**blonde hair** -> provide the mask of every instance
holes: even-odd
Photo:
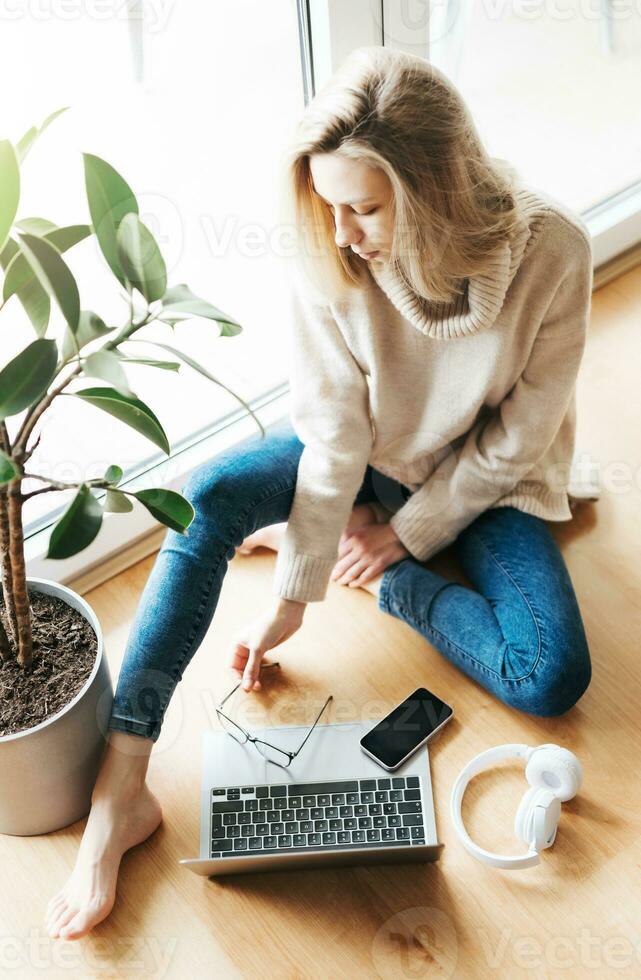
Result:
[[[368,276],[367,263],[350,249],[337,246],[332,210],[315,191],[310,168],[311,154],[334,153],[382,170],[391,181],[393,228],[389,265],[416,294],[437,302],[450,302],[463,291],[461,280],[488,271],[493,252],[517,226],[521,212],[513,192],[520,175],[508,162],[487,155],[469,111],[459,91],[445,75],[423,58],[380,46],[355,48],[303,112],[283,157],[281,203],[285,220],[294,226],[299,236],[297,255],[300,270],[322,301],[330,303],[345,298],[347,291],[362,286]]]

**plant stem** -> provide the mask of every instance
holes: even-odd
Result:
[[[23,475],[24,479],[35,479],[49,484],[48,486],[23,494],[22,495],[23,502],[32,497],[47,492],[56,492],[68,489],[78,489],[80,486],[85,485],[98,489],[109,489],[114,486],[101,478],[87,480],[76,483],[66,483],[50,479],[37,474],[25,471]]]
[[[12,571],[13,594],[17,624],[18,662],[22,668],[31,667],[33,646],[31,623],[31,611],[28,599],[24,553],[24,537],[22,519],[22,499],[21,488],[22,476],[9,483],[8,496],[8,510],[10,533],[10,559]]]
[[[36,423],[52,402],[56,396],[62,392],[72,380],[82,372],[83,365],[79,362],[65,380],[41,399],[38,403],[29,410],[15,439],[15,448],[20,454],[24,453],[27,441]],[[114,339],[104,344],[101,350],[113,350],[124,340],[128,339],[132,334],[155,318],[155,314],[148,310],[142,320],[136,323],[130,318]],[[57,372],[58,373],[73,360],[77,358],[80,354],[75,354],[61,362]],[[19,462],[25,457],[20,455]]]
[[[23,462],[28,461],[37,448],[41,439],[41,433],[39,433],[32,447],[23,451]]]
[[[8,635],[1,617],[0,618],[0,659],[6,662],[12,659],[13,655],[12,647]]]
[[[2,590],[4,598],[5,614],[9,623],[13,626],[11,619],[11,613],[13,609],[13,604],[11,600],[11,566],[9,562],[9,553],[6,536],[9,532],[9,523],[7,519],[7,492],[5,487],[0,487],[0,552],[2,556]],[[13,656],[13,649],[1,615],[0,618],[0,660],[11,660]]]
[[[13,593],[13,578],[10,555],[10,538],[8,512],[8,494],[6,486],[1,486],[0,491],[0,551],[2,555],[2,586],[6,618],[12,633],[16,651],[18,642],[18,632]],[[9,648],[8,655],[5,655],[7,648],[0,633],[0,654],[4,660],[9,659],[12,651],[10,642],[2,624],[2,629],[5,634]]]
[[[113,350],[122,342],[129,339],[130,336],[141,328],[147,325],[156,318],[156,314],[148,310],[145,316],[139,322],[135,322],[130,318],[129,322],[123,326],[115,338],[105,343],[101,349],[106,350]]]
[[[9,628],[11,632],[14,646],[17,653],[18,634],[13,593],[13,579],[10,556],[10,539],[8,513],[8,493],[6,485],[1,485],[0,490],[0,552],[2,563],[2,584],[5,612]],[[10,638],[0,617],[0,655],[3,660],[11,659],[14,654]],[[11,457],[11,445],[6,423],[4,419],[0,425],[0,445],[7,456]]]
[[[38,420],[46,410],[57,395],[81,372],[82,368],[79,363],[67,378],[60,384],[41,399],[31,410],[27,415],[16,437],[14,449],[14,455],[17,450],[20,455],[19,462],[22,462],[22,453],[24,452],[29,436]]]
[[[56,376],[73,361],[78,360],[69,375],[28,410],[16,436],[12,448],[4,420],[0,424],[0,444],[7,455],[19,468],[19,475],[7,485],[0,486],[0,556],[2,564],[2,583],[6,614],[14,635],[18,662],[23,668],[31,666],[33,655],[32,621],[28,595],[24,554],[24,534],[22,512],[24,502],[36,494],[75,487],[80,484],[65,484],[24,472],[24,463],[31,455],[38,444],[40,435],[30,450],[26,448],[30,436],[38,421],[54,400],[83,370],[78,348],[75,354],[61,361],[56,372]],[[129,319],[114,339],[104,344],[102,349],[112,350],[143,326],[155,319],[155,314],[149,310],[139,323],[133,321],[133,297],[129,295]],[[0,659],[7,660],[11,655],[11,643],[0,615]],[[27,476],[47,482],[49,486],[26,494],[22,494],[22,480]],[[100,489],[110,487],[104,480],[84,481]]]

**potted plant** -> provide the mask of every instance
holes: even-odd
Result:
[[[63,108],[26,133],[16,145],[0,140],[0,264],[3,274],[0,323],[16,303],[22,304],[37,337],[0,369],[0,551],[2,579],[0,602],[0,832],[21,835],[44,833],[63,827],[87,814],[102,754],[113,693],[100,625],[91,607],[74,591],[55,582],[26,576],[22,509],[35,494],[75,489],[73,498],[52,529],[46,557],[63,560],[85,549],[100,531],[105,512],[127,514],[136,498],[162,525],[184,534],[195,516],[190,503],[177,492],[163,488],[128,490],[120,486],[124,471],[115,463],[100,478],[65,484],[37,474],[29,462],[40,441],[39,424],[56,397],[75,398],[79,413],[91,405],[136,430],[168,455],[171,449],[159,418],[131,389],[126,368],[132,364],[178,372],[181,362],[226,388],[190,356],[148,334],[154,322],[175,325],[194,316],[217,323],[220,336],[234,336],[243,329],[237,322],[181,284],[168,288],[165,261],[151,232],[140,219],[136,197],[124,179],[102,158],[84,153],[84,176],[90,223],[60,227],[42,218],[17,218],[20,199],[20,166],[32,145]],[[127,305],[122,324],[110,325],[91,309],[81,309],[78,287],[63,253],[93,235]],[[135,344],[153,344],[169,358],[137,357]],[[50,336],[51,302],[61,311],[59,336]],[[36,489],[24,491],[25,480],[36,482]],[[251,409],[232,391],[242,404],[265,432]]]

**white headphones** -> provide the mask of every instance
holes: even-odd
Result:
[[[516,743],[496,746],[482,752],[471,760],[460,773],[452,789],[450,811],[454,826],[468,852],[478,859],[494,867],[512,870],[529,867],[540,863],[540,851],[551,846],[555,840],[562,803],[572,799],[578,791],[583,781],[583,771],[580,761],[572,752],[553,743],[546,743],[536,747]],[[483,849],[472,841],[463,824],[461,812],[463,795],[470,780],[480,772],[507,758],[521,758],[526,760],[525,775],[530,787],[521,800],[515,818],[514,828],[517,837],[528,845],[528,853],[524,855],[498,855]]]

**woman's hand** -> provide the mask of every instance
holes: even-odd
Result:
[[[258,618],[239,632],[230,661],[230,667],[242,683],[245,690],[260,690],[261,684],[258,678],[261,663],[264,653],[285,641],[299,629],[302,624],[306,603],[281,598],[277,598],[272,606]]]
[[[366,524],[349,533],[345,532],[339,543],[339,558],[332,572],[331,579],[339,584],[354,587],[360,586],[381,574],[390,565],[402,559],[410,557],[410,553],[402,544],[389,523]]]
[[[364,525],[377,523],[375,512],[370,504],[365,503],[354,507],[351,512],[346,526],[341,537],[341,544],[348,537],[358,528]]]

